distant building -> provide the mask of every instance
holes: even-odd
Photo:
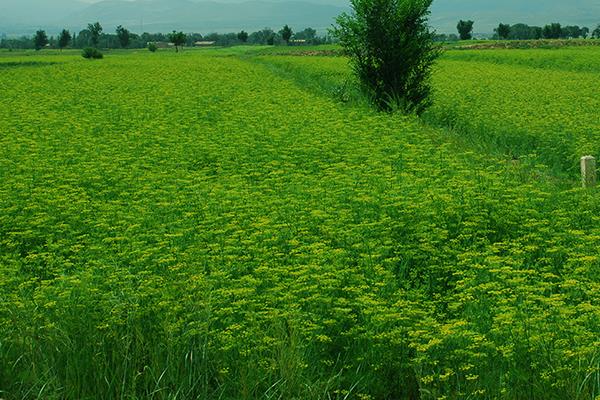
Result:
[[[196,47],[203,47],[214,46],[216,42],[214,41],[198,41],[194,43],[195,48]]]
[[[298,46],[305,45],[307,44],[307,40],[303,39],[294,39],[289,41],[289,44],[292,45]]]

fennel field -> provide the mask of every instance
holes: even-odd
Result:
[[[378,113],[366,106],[352,85],[347,61],[344,57],[284,55],[265,49],[242,48],[176,52],[112,52],[100,61],[83,60],[77,53],[0,53],[0,399],[47,399],[551,399],[596,400],[600,394],[600,195],[596,189],[581,189],[576,162],[585,152],[599,156],[600,49],[448,51],[434,72],[435,104],[423,118]]]

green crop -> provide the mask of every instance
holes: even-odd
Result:
[[[554,50],[494,50],[475,52],[449,52],[444,62],[440,64],[435,78],[437,91],[437,103],[427,118],[431,121],[455,129],[463,136],[480,143],[491,144],[518,159],[533,155],[542,162],[553,167],[557,172],[566,172],[575,177],[581,155],[600,155],[598,116],[600,98],[596,93],[599,82],[600,63],[595,61],[600,53],[600,48],[589,47]]]
[[[425,117],[426,122],[456,131],[457,135],[471,146],[486,152],[500,152],[523,162],[532,159],[550,166],[556,174],[576,176],[580,156],[600,154],[597,110],[600,109],[600,99],[597,95],[600,47],[580,47],[549,50],[542,49],[526,50],[513,50],[447,51],[440,62],[434,75],[434,106]],[[277,68],[277,73],[283,73],[292,78],[299,84],[348,102],[363,102],[360,95],[353,90],[352,78],[345,57],[278,57],[270,56],[257,59]]]
[[[417,118],[375,113],[362,104],[358,93],[352,92],[346,61],[340,57],[255,56],[243,49],[206,51],[109,53],[101,62],[88,63],[76,54],[39,56],[0,54],[0,71],[0,290],[0,397],[7,399],[406,399],[593,399],[600,394],[600,198],[596,190],[580,190],[578,180],[555,175],[542,154],[513,159],[498,152],[485,153],[453,132],[428,126]],[[446,60],[437,73],[440,108],[449,97],[443,90],[456,63],[477,71],[480,63]],[[463,122],[480,116],[467,106],[457,104],[453,114]],[[580,119],[592,121],[581,102],[577,103]],[[544,123],[530,116],[532,129]],[[460,81],[469,94],[476,89]]]
[[[600,48],[596,47],[578,47],[572,48],[568,47],[566,48],[549,50],[547,49],[525,50],[496,50],[474,51],[449,51],[445,53],[445,60],[454,61],[485,62],[495,64],[522,66],[538,69],[559,70],[579,72],[596,72],[600,71],[600,60],[597,58],[600,53]]]

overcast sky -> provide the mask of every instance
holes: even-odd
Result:
[[[306,0],[314,3],[331,4],[337,4],[348,5],[350,4],[350,0]],[[242,0],[215,0],[213,1],[227,3],[225,2],[232,3],[238,3],[244,1]],[[289,0],[263,0],[266,1],[276,2],[285,1],[291,1]],[[192,1],[206,1],[204,0],[189,0]]]
[[[305,0],[307,1],[315,3],[327,4],[342,5],[349,5],[351,0]],[[188,0],[191,1],[213,1],[219,3],[238,3],[243,2],[249,0]],[[88,3],[93,3],[98,2],[103,0],[76,0],[78,1]],[[263,0],[270,2],[282,2],[289,1],[291,0]],[[44,2],[48,0],[38,0],[40,2]],[[131,0],[123,0],[126,1],[133,1]]]
[[[430,24],[440,32],[455,32],[457,19],[471,19],[476,21],[475,32],[490,33],[500,22],[513,24],[520,22],[537,25],[541,25],[552,22],[560,22],[565,25],[569,24],[595,27],[600,21],[600,0],[506,0],[433,0]],[[88,8],[89,4],[97,3],[103,0],[0,0],[0,34],[18,34],[35,32],[35,29],[55,30],[66,26],[72,29],[79,29],[83,25],[74,17],[82,10]],[[250,1],[281,3],[292,1],[304,1],[320,5],[349,6],[351,0],[159,0],[172,5],[182,2],[192,1],[196,2],[213,1],[219,3],[242,3]],[[98,19],[110,26],[112,22],[124,24],[131,24],[130,20],[122,21],[112,21],[106,13],[98,12]],[[115,0],[110,0],[113,15],[118,15],[118,6],[114,6]],[[312,24],[308,16],[303,23]],[[86,15],[91,19],[96,19],[95,15]],[[137,0],[151,2],[152,0]],[[141,20],[136,16],[135,21]],[[236,21],[243,21],[238,17]]]

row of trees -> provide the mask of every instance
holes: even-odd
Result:
[[[88,25],[88,28],[82,31],[77,35],[73,36],[68,30],[64,29],[61,32],[56,38],[53,37],[49,38],[44,30],[38,30],[31,40],[32,47],[38,50],[51,45],[56,48],[62,49],[68,46],[73,42],[73,44],[80,42],[85,42],[85,46],[80,47],[94,46],[94,48],[98,47],[103,30],[99,22]],[[116,35],[122,47],[126,47],[129,43],[130,37],[129,31],[121,26],[116,29]],[[30,48],[31,46],[27,46],[27,41],[30,40],[26,37],[22,37],[24,38],[11,40],[3,39],[10,44],[17,44],[25,42],[25,45],[21,48]],[[4,45],[1,47],[13,47]]]
[[[518,24],[512,25],[500,23],[498,27],[494,29],[496,39],[511,40],[548,39],[569,39],[586,38],[590,37],[600,39],[600,24],[592,32],[588,27],[570,26],[563,26],[559,23],[551,23],[543,27],[531,26],[524,24]],[[458,38],[461,40],[471,40],[473,31],[474,21],[470,20],[465,21],[461,20],[457,23]]]
[[[61,49],[68,47],[79,48],[93,47],[98,48],[145,48],[149,43],[170,42],[182,46],[192,46],[199,41],[209,41],[221,46],[229,46],[241,44],[258,44],[267,45],[288,44],[293,41],[298,43],[315,44],[329,43],[333,40],[329,37],[322,37],[318,35],[316,30],[310,27],[296,33],[286,24],[280,31],[276,32],[270,28],[265,28],[259,31],[249,33],[243,30],[237,33],[212,33],[204,36],[198,33],[185,34],[181,32],[174,32],[169,34],[159,33],[144,33],[140,35],[134,33],[122,26],[118,26],[114,33],[105,33],[100,23],[96,22],[77,33],[72,33],[64,28],[59,35],[49,37],[44,30],[40,30],[32,37],[25,36],[11,39],[5,38],[0,41],[0,48],[18,48],[39,50],[46,47]]]
[[[287,24],[278,33],[268,27],[250,34],[243,30],[237,33],[212,33],[204,36],[198,33],[185,34],[178,32],[168,34],[158,33],[153,34],[145,33],[139,35],[131,32],[123,26],[118,26],[114,34],[104,33],[101,24],[97,22],[76,34],[65,29],[55,37],[48,37],[45,31],[39,29],[33,37],[23,37],[12,39],[3,38],[0,42],[0,48],[9,48],[40,49],[47,47],[62,49],[67,47],[78,48],[83,48],[91,46],[95,48],[145,48],[149,42],[167,42],[176,43],[173,39],[174,33],[178,35],[177,46],[192,46],[199,41],[210,41],[219,46],[229,46],[241,44],[251,44],[274,45],[288,44],[292,41],[315,45],[329,43],[335,40],[328,36],[322,37],[317,35],[317,31],[311,27],[295,33]],[[572,26],[563,26],[559,23],[553,23],[542,27],[525,25],[521,23],[512,25],[500,23],[494,31],[494,38],[505,40],[557,39],[580,38],[593,38],[600,39],[600,24],[593,31],[586,27]],[[457,25],[458,35],[452,34],[437,34],[434,39],[440,41],[472,40],[473,36],[474,21],[470,20],[465,21],[461,20]]]
[[[270,28],[266,28],[252,33],[249,33],[243,30],[237,33],[227,33],[225,34],[213,33],[203,36],[202,40],[214,42],[220,46],[228,46],[240,44],[280,45],[289,44],[294,41],[314,45],[330,43],[334,40],[328,36],[319,36],[316,30],[310,27],[298,32],[294,32],[287,24],[282,29],[277,32]]]
[[[593,31],[586,27],[580,27],[576,25],[572,26],[563,26],[559,23],[551,23],[543,27],[531,26],[524,24],[516,24],[511,26],[507,24],[501,24],[495,30],[495,38],[499,39],[510,40],[546,39],[569,39],[588,38],[588,37],[600,39],[600,24]]]

